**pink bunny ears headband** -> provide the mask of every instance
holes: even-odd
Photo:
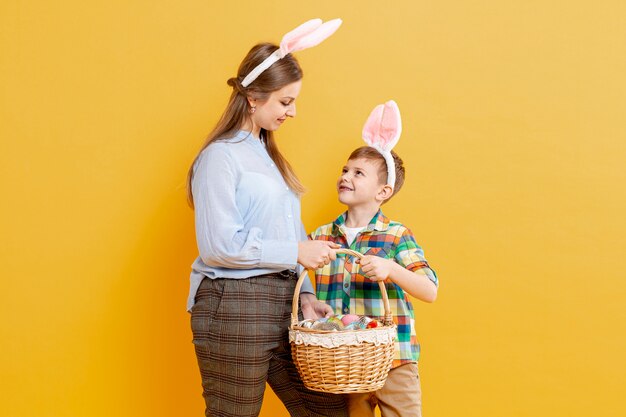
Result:
[[[387,184],[394,188],[396,176],[395,171],[395,164],[391,151],[399,140],[402,130],[402,126],[399,108],[395,101],[391,100],[375,107],[368,118],[363,128],[362,136],[367,145],[374,148],[380,152],[385,159],[387,167]]]
[[[273,64],[288,54],[294,52],[312,47],[317,45],[330,36],[337,30],[342,23],[341,19],[335,19],[322,24],[322,19],[313,19],[304,23],[283,36],[279,48],[256,67],[245,77],[241,84],[244,88],[249,86],[259,75]]]

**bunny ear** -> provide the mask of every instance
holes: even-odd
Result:
[[[299,39],[309,34],[322,25],[322,20],[318,18],[319,19],[312,19],[302,24],[296,28],[284,35],[281,41],[280,45],[281,53],[283,56],[293,50],[293,46],[297,43]]]
[[[377,138],[379,137],[380,123],[382,119],[383,106],[382,104],[375,107],[370,114],[363,128],[362,135],[365,142],[370,146],[374,146]]]
[[[341,19],[335,19],[322,24],[322,19],[312,19],[302,24],[285,35],[281,41],[280,47],[264,60],[245,76],[241,83],[244,88],[249,86],[259,75],[273,64],[288,54],[293,52],[312,47],[317,45],[330,36],[337,30],[342,23]]]
[[[376,106],[368,118],[363,128],[362,136],[365,142],[369,145],[388,152],[396,145],[400,137],[402,129],[401,120],[399,109],[395,101],[391,100],[383,104]]]
[[[317,45],[333,34],[339,28],[342,23],[342,19],[334,19],[322,24],[321,19],[313,19],[301,25],[284,36],[280,45],[281,54],[285,56],[286,54],[309,48]]]

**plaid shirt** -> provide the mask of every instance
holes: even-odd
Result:
[[[424,274],[437,286],[438,278],[425,260],[422,249],[417,244],[411,231],[400,223],[391,221],[379,210],[365,229],[360,232],[349,247],[345,235],[345,221],[347,213],[342,214],[334,222],[321,226],[310,235],[310,239],[331,241],[366,255],[373,255],[391,259],[417,274]],[[331,306],[336,314],[355,314],[381,318],[385,315],[379,284],[364,277],[354,259],[346,255],[339,254],[337,260],[322,268],[316,270],[317,297]],[[388,279],[385,283],[394,322],[398,325],[398,337],[393,368],[405,363],[416,362],[419,357],[420,347],[416,337],[413,307],[405,291]]]

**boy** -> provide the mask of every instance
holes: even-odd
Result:
[[[360,269],[347,255],[338,255],[336,260],[316,271],[317,297],[331,306],[336,314],[352,314],[383,317],[384,310],[377,281],[385,281],[394,322],[398,325],[398,337],[393,365],[383,388],[376,392],[363,394],[351,394],[347,397],[350,416],[374,416],[374,410],[377,404],[383,417],[421,417],[421,391],[417,365],[419,354],[419,345],[416,339],[413,309],[407,295],[426,302],[433,302],[437,296],[438,279],[424,258],[422,249],[418,246],[410,230],[398,222],[391,221],[383,215],[379,207],[399,191],[404,181],[404,169],[402,161],[392,150],[387,151],[387,157],[377,148],[366,145],[352,152],[337,183],[339,201],[347,206],[347,210],[332,223],[321,226],[310,235],[311,239],[331,241],[366,255],[360,262]]]

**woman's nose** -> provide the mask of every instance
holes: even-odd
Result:
[[[292,118],[296,116],[296,107],[295,103],[292,103],[289,107],[286,113],[287,116]]]

